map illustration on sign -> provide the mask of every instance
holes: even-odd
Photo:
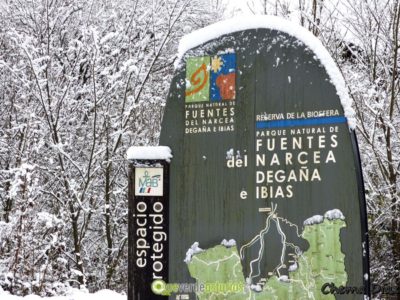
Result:
[[[347,278],[344,262],[344,255],[341,251],[340,234],[340,229],[346,226],[342,213],[338,210],[327,211],[324,216],[318,215],[304,221],[305,229],[300,235],[310,243],[310,247],[304,254],[299,247],[286,241],[285,233],[280,229],[282,240],[282,250],[281,255],[282,259],[276,269],[277,274],[268,279],[261,277],[256,284],[252,284],[247,290],[233,293],[215,293],[199,292],[197,295],[199,299],[279,299],[334,299],[333,295],[327,296],[322,294],[320,288],[329,277],[337,286],[345,285]],[[250,273],[247,281],[250,282],[261,274],[263,253],[268,250],[268,240],[266,236],[271,225],[280,228],[280,223],[291,223],[275,215],[276,210],[272,210],[266,220],[265,226],[255,238],[238,251],[237,245],[219,245],[194,255],[188,263],[189,272],[198,282],[211,284],[218,283],[242,282],[244,287],[246,282],[241,265],[245,248],[254,246],[259,248],[257,259],[251,260]],[[292,247],[295,251],[288,266],[289,276],[280,275],[280,270],[286,266],[283,258],[288,247]],[[290,225],[297,227],[296,223]]]
[[[248,21],[234,19],[221,22],[195,32],[182,40],[175,75],[172,81],[162,125],[160,144],[171,147],[174,157],[170,164],[169,255],[168,284],[197,284],[206,288],[163,294],[173,299],[183,296],[191,300],[220,299],[244,300],[263,299],[362,299],[369,294],[369,275],[366,212],[362,178],[354,124],[354,114],[343,78],[330,55],[317,38],[305,29],[278,18],[253,15]],[[342,287],[351,292],[343,296],[331,287]]]

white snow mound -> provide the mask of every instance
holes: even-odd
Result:
[[[261,285],[257,284],[253,284],[250,286],[251,290],[258,292],[261,292],[262,290],[262,289]]]
[[[226,159],[231,159],[233,157],[234,153],[234,151],[232,147],[231,149],[229,149],[226,153]]]
[[[172,157],[173,157],[171,151],[170,147],[166,146],[133,146],[135,147],[130,147],[127,152],[127,159],[130,160],[153,160],[151,159],[158,160],[165,160],[169,163]]]
[[[298,268],[298,266],[296,262],[295,263],[289,266],[288,270],[289,272],[293,272],[297,270]]]
[[[187,250],[185,259],[184,260],[185,263],[190,263],[193,255],[200,253],[204,251],[203,249],[199,248],[199,242],[196,242]]]
[[[290,281],[287,275],[283,275],[278,278],[278,280],[282,282],[290,282]]]
[[[323,219],[334,220],[338,219],[345,220],[345,218],[342,212],[338,209],[333,209],[328,211],[324,214],[324,216],[319,215],[315,215],[305,220],[303,223],[304,226],[309,225],[313,225],[322,223],[325,220]]]
[[[333,220],[338,219],[344,220],[345,218],[342,212],[338,209],[332,209],[334,210],[330,210],[325,213],[324,216],[326,218],[329,220]]]
[[[235,32],[252,29],[263,28],[280,31],[296,38],[305,44],[310,50],[314,52],[317,57],[325,68],[332,84],[336,87],[337,94],[339,97],[350,128],[354,129],[356,124],[355,113],[351,106],[352,102],[348,94],[344,79],[336,64],[327,50],[322,44],[321,41],[305,28],[289,21],[275,16],[258,16],[246,17],[242,16],[218,22],[193,32],[183,37],[180,41],[175,68],[180,67],[182,59],[186,52],[191,49],[217,38],[223,35]]]
[[[317,215],[313,216],[307,219],[303,222],[304,226],[309,225],[319,224],[323,222],[324,218],[322,215]]]
[[[221,241],[221,245],[222,245],[228,248],[231,247],[237,246],[236,245],[236,241],[234,239],[230,239],[229,241],[225,239],[223,239],[222,243]]]

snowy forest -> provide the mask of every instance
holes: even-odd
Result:
[[[356,131],[360,148],[367,201],[370,250],[371,283],[400,287],[400,106],[400,0],[245,0],[241,1],[199,0],[106,0],[94,1],[72,0],[0,0],[0,288],[14,295],[24,296],[30,294],[45,296],[63,295],[71,287],[86,289],[92,293],[105,288],[125,294],[127,286],[127,191],[128,180],[126,153],[129,146],[158,145],[160,126],[180,38],[196,29],[233,16],[259,14],[279,16],[305,27],[319,39],[331,54],[344,76],[357,118]]]

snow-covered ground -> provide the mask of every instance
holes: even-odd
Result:
[[[60,300],[126,300],[127,296],[118,293],[110,290],[102,290],[95,293],[89,293],[79,290],[75,289],[71,289],[67,296],[57,296],[49,298],[44,298],[34,295],[29,295],[24,297],[11,295],[7,292],[3,291],[0,287],[0,300],[39,300],[43,299]]]

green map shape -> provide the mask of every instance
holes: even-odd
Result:
[[[321,289],[324,283],[333,283],[337,286],[346,285],[347,279],[347,274],[345,270],[344,255],[341,251],[340,232],[341,228],[346,227],[345,221],[338,219],[330,220],[326,218],[320,224],[306,225],[301,236],[309,242],[310,246],[305,252],[296,259],[298,267],[295,271],[289,272],[289,278],[288,282],[279,280],[276,276],[271,276],[265,284],[262,291],[258,292],[245,288],[240,292],[197,292],[198,300],[253,300],[264,299],[306,300],[313,299],[334,300],[335,296],[331,294],[327,295],[322,294]],[[189,273],[200,284],[236,284],[240,282],[245,286],[245,280],[239,254],[236,246],[227,248],[221,244],[194,255],[188,265]]]

